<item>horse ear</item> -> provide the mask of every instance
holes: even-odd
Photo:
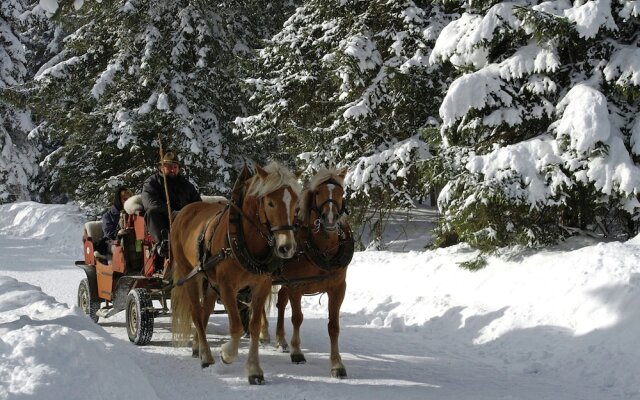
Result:
[[[301,169],[296,171],[295,170],[294,174],[298,179],[303,175],[304,171],[304,170]]]
[[[338,171],[338,176],[343,179],[345,178],[348,171],[348,167],[344,167],[339,170]]]
[[[268,172],[263,169],[263,168],[256,164],[255,167],[256,167],[256,171],[259,176],[261,179],[265,179],[268,175]]]

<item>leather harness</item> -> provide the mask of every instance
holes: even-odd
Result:
[[[245,165],[234,186],[231,200],[214,216],[207,221],[199,235],[196,246],[199,262],[189,274],[177,281],[175,285],[180,286],[199,273],[209,271],[225,259],[236,259],[241,266],[247,271],[254,274],[267,274],[280,276],[283,267],[287,261],[276,256],[273,247],[274,243],[271,233],[280,230],[297,230],[296,239],[301,248],[300,254],[304,255],[307,260],[323,271],[330,273],[339,269],[346,268],[351,261],[354,253],[354,241],[351,229],[346,223],[338,226],[339,234],[338,249],[336,253],[331,256],[326,252],[319,251],[313,240],[313,229],[308,226],[282,226],[270,227],[269,236],[265,236],[261,229],[256,223],[249,219],[271,247],[269,254],[263,259],[257,259],[248,252],[246,248],[241,223],[242,218],[247,218],[240,207],[244,193],[244,182],[250,178],[249,172]],[[228,227],[225,239],[225,245],[217,254],[211,255],[211,242],[215,232],[225,215],[228,220]],[[319,214],[322,207],[329,202],[337,203],[334,199],[329,199],[322,203],[319,207],[315,205],[315,197],[311,208]],[[339,211],[339,215],[348,214],[344,203]],[[338,182],[332,179],[326,182],[341,186]],[[315,280],[327,279],[327,276],[319,276]],[[268,221],[263,221],[260,214],[261,223],[268,225]],[[211,230],[209,241],[206,234]],[[283,280],[283,282],[293,282],[294,280]],[[213,222],[213,229],[210,229]]]
[[[205,272],[212,269],[225,259],[236,259],[245,270],[253,274],[272,274],[281,269],[284,261],[273,252],[274,240],[271,233],[283,230],[294,230],[293,226],[286,225],[273,227],[269,226],[266,220],[261,222],[269,227],[269,232],[266,236],[259,225],[245,215],[241,209],[244,193],[244,182],[251,177],[249,171],[245,166],[235,183],[231,198],[226,204],[224,208],[206,222],[198,237],[196,245],[199,262],[188,275],[177,281],[176,285],[180,286],[200,272]],[[244,217],[253,224],[260,234],[267,242],[271,250],[265,258],[259,259],[251,255],[246,248],[241,222]],[[227,217],[227,231],[225,237],[225,244],[219,252],[213,255],[211,253],[211,246],[215,231],[218,227],[223,217]],[[262,220],[260,209],[258,218]],[[209,240],[205,239],[210,231]],[[209,229],[214,221],[213,229]]]

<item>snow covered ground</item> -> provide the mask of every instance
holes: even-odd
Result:
[[[349,269],[347,298],[343,307],[341,349],[349,377],[343,381],[329,378],[325,296],[305,298],[302,343],[308,362],[304,365],[291,365],[288,356],[268,346],[261,348],[261,361],[267,382],[266,386],[249,386],[243,372],[247,341],[243,342],[239,361],[231,365],[216,364],[203,370],[187,348],[173,347],[170,342],[170,320],[166,317],[158,317],[151,345],[136,348],[127,340],[123,314],[95,324],[74,305],[77,287],[85,273],[72,265],[82,256],[80,238],[83,219],[78,209],[69,205],[43,205],[28,202],[0,206],[0,398],[17,399],[240,399],[533,399],[640,399],[640,246],[640,237],[624,243],[577,238],[553,248],[540,251],[513,251],[499,258],[490,258],[487,268],[473,273],[456,266],[476,254],[464,245],[432,251],[421,250],[430,235],[415,229],[428,225],[428,209],[407,227],[389,226],[390,251],[357,253]],[[215,315],[207,332],[214,351],[224,342],[227,328],[226,315]]]

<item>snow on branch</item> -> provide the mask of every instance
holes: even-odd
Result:
[[[635,165],[628,152],[621,138],[617,136],[613,136],[608,142],[608,151],[606,156],[593,158],[589,161],[585,175],[585,178],[594,183],[595,187],[604,194],[609,195],[616,191],[620,192],[625,196],[630,196],[625,205],[627,211],[632,212],[640,206],[636,196],[640,191],[640,169]]]
[[[568,19],[576,24],[576,29],[581,37],[589,39],[595,37],[601,28],[605,28],[614,31],[619,30],[611,14],[611,0],[591,0],[584,3],[580,2],[576,2],[574,7],[564,11],[564,14]]]
[[[520,79],[533,73],[552,72],[556,71],[561,65],[556,49],[546,49],[534,44],[530,44],[517,50],[515,54],[500,63],[499,66],[500,76],[506,80]]]
[[[611,136],[611,129],[606,97],[599,91],[585,84],[578,84],[572,88],[560,102],[557,107],[558,111],[562,113],[562,118],[554,124],[559,137],[564,136],[568,136],[570,140],[570,147],[580,153],[587,153],[594,149],[596,143],[605,141]]]
[[[382,64],[382,57],[376,48],[375,43],[366,35],[362,34],[358,34],[349,37],[344,41],[340,43],[340,47],[345,54],[355,59],[361,72],[363,72],[377,68]]]
[[[116,62],[108,64],[106,68],[102,73],[95,83],[91,90],[91,95],[97,100],[99,99],[106,89],[113,81],[116,74],[123,69],[122,65],[118,59]]]
[[[637,114],[633,126],[631,130],[631,134],[630,143],[632,147],[632,153],[635,155],[640,155],[640,115]]]
[[[428,145],[424,143],[417,135],[412,137],[385,147],[381,147],[378,152],[367,156],[360,157],[351,169],[345,179],[345,184],[353,190],[357,192],[361,190],[368,194],[370,187],[385,186],[385,184],[398,178],[405,178],[408,171],[414,163],[416,159],[420,160],[424,160],[430,157]]]
[[[59,78],[63,78],[67,77],[67,70],[68,68],[80,63],[85,59],[82,57],[74,56],[64,61],[64,57],[69,53],[66,49],[61,52],[41,67],[39,71],[34,75],[34,80],[39,81],[48,77]]]
[[[439,110],[440,115],[443,120],[443,127],[451,127],[457,120],[465,115],[472,109],[482,109],[488,106],[510,106],[513,100],[511,95],[502,88],[507,84],[500,78],[499,66],[495,63],[476,72],[464,75],[454,81],[451,85],[445,97]]]
[[[466,169],[473,173],[481,174],[485,183],[494,182],[503,187],[503,192],[513,200],[520,200],[530,204],[532,208],[555,202],[554,198],[558,195],[563,188],[572,186],[572,181],[557,167],[563,163],[563,159],[560,157],[556,141],[547,135],[504,147],[497,147],[491,152],[485,155],[471,156],[466,165]]]
[[[450,61],[455,65],[465,65],[470,64],[481,68],[486,62],[486,51],[483,47],[483,43],[492,41],[495,34],[504,31],[515,31],[522,24],[514,14],[513,9],[515,3],[505,2],[494,5],[484,16],[465,13],[458,19],[452,22],[444,28],[436,41],[430,60],[432,64],[442,61]]]
[[[640,49],[634,45],[632,46],[623,46],[612,54],[609,61],[604,68],[603,71],[604,76],[607,81],[615,81],[616,84],[624,87],[630,84],[637,86],[640,86]]]
[[[627,0],[621,2],[623,5],[622,9],[619,12],[619,16],[626,20],[630,19],[632,17],[640,17],[640,0]]]
[[[610,121],[610,115],[606,97],[599,91],[585,84],[578,84],[571,89],[558,105],[558,110],[563,113],[561,119],[550,126],[551,129],[557,131],[559,141],[568,136],[570,149],[563,154],[567,168],[573,171],[577,181],[591,182],[597,190],[606,195],[611,195],[615,192],[627,197],[624,206],[626,210],[631,212],[640,205],[635,197],[640,191],[640,168],[633,162],[619,131]],[[599,152],[594,152],[597,146],[604,146],[606,150]]]
[[[510,57],[498,64],[490,64],[476,72],[464,75],[453,82],[448,91],[440,108],[440,114],[444,122],[444,127],[452,126],[458,119],[464,116],[472,109],[482,110],[486,107],[494,107],[499,108],[500,113],[491,115],[485,122],[486,125],[495,126],[505,122],[512,126],[520,123],[523,119],[522,110],[513,107],[513,99],[511,94],[507,89],[509,82],[537,73],[553,72],[561,65],[558,55],[554,50],[544,49],[533,43],[519,49]],[[538,79],[538,83],[544,83],[543,87],[538,87],[539,91],[555,89],[553,82]]]

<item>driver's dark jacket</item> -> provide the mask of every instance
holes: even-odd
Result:
[[[182,174],[175,177],[167,177],[167,186],[169,194],[171,210],[178,211],[187,205],[194,202],[201,201],[200,195],[193,184],[186,179]],[[145,181],[143,185],[142,196],[142,200],[145,211],[153,209],[166,212],[167,210],[166,199],[162,172],[157,172]]]

